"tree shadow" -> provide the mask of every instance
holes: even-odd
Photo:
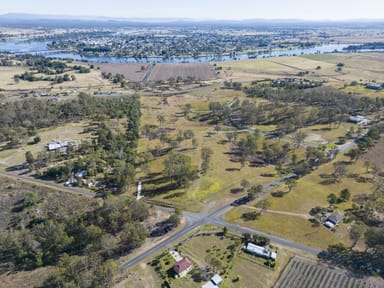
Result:
[[[287,194],[290,192],[277,191],[276,192],[272,192],[271,195],[273,197],[278,198],[282,198]]]
[[[184,196],[186,193],[187,192],[178,192],[174,193],[164,197],[163,199],[167,199],[166,200],[180,197]]]

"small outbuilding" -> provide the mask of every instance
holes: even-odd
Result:
[[[217,274],[216,274],[211,278],[211,282],[217,286],[221,285],[223,281],[223,279]]]
[[[184,258],[177,262],[176,263],[173,267],[173,269],[176,273],[176,277],[185,277],[192,269],[192,264],[189,260],[188,258],[184,257]]]

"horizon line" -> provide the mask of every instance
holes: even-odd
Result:
[[[355,21],[360,22],[376,22],[383,21],[384,23],[384,18],[349,18],[339,19],[321,18],[317,19],[299,18],[241,18],[237,19],[223,18],[202,18],[180,17],[125,17],[113,16],[91,15],[81,15],[59,14],[37,14],[33,13],[13,12],[7,12],[0,15],[0,17],[5,16],[28,16],[58,18],[64,18],[82,20],[91,20],[89,19],[98,20],[120,20],[130,21],[147,20],[154,21],[152,20],[165,21],[185,21],[202,22],[206,21],[217,22],[224,22],[229,21],[233,22],[256,21],[288,21],[292,22],[296,21],[298,22],[302,21],[311,22],[324,22],[328,21],[337,22],[351,22]]]

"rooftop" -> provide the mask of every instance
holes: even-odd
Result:
[[[186,270],[192,265],[190,261],[186,258],[183,258],[183,259],[177,262],[176,263],[173,267],[174,271],[178,274],[179,274]]]

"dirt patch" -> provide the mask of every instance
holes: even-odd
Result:
[[[307,143],[309,143],[324,144],[329,143],[323,138],[321,137],[323,136],[316,134],[311,134],[307,136],[304,141]]]
[[[384,169],[384,137],[381,137],[381,138],[372,149],[369,150],[368,153],[365,154],[360,158],[364,161],[368,161],[375,165],[376,166],[381,170]]]
[[[167,81],[171,78],[176,80],[178,77],[184,80],[190,78],[195,80],[199,80],[203,81],[215,79],[217,78],[216,72],[214,70],[212,65],[208,63],[177,63],[167,64],[161,63],[156,65],[151,75],[150,80],[152,82],[163,81]]]

